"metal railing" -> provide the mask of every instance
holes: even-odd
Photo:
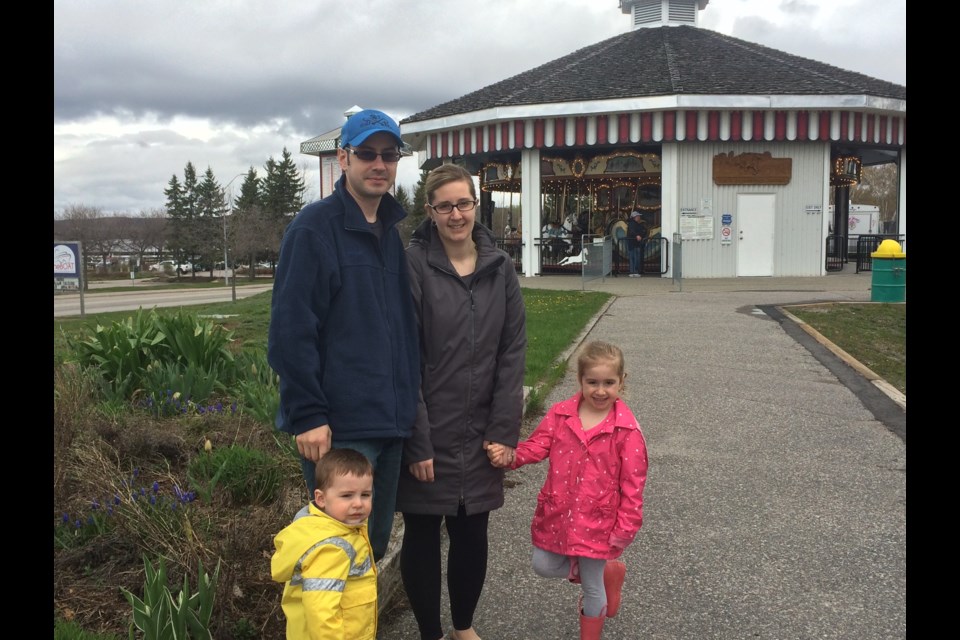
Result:
[[[533,240],[537,251],[541,274],[567,274],[578,275],[582,274],[583,255],[582,249],[583,237],[567,238],[538,237]],[[641,266],[641,275],[661,276],[669,270],[670,244],[667,238],[657,237],[645,241],[640,249],[642,257]],[[629,274],[629,264],[626,240],[611,237],[611,266],[610,273],[614,276]],[[500,239],[497,244],[501,246],[506,244],[505,239]],[[588,243],[597,236],[585,236]],[[517,263],[519,269],[519,257]]]
[[[863,271],[872,271],[872,258],[871,254],[875,252],[883,240],[890,239],[896,240],[900,244],[902,252],[906,253],[906,239],[904,234],[864,234],[847,236],[839,235],[828,235],[826,241],[826,258],[825,269],[829,272],[841,271],[846,263],[855,262],[857,274]]]
[[[584,235],[581,254],[582,260],[582,288],[586,290],[586,284],[597,279],[603,280],[611,273],[612,265],[613,242],[611,236]]]

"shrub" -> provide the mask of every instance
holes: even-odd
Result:
[[[160,315],[154,309],[147,313],[140,308],[136,314],[106,327],[98,324],[92,334],[88,331],[77,337],[68,337],[67,342],[80,365],[98,380],[100,397],[109,401],[140,401],[152,397],[155,403],[160,392],[169,389],[200,403],[207,401],[214,393],[224,391],[235,379],[234,357],[229,348],[233,333],[208,320],[202,321],[182,310],[172,315]]]
[[[78,433],[83,427],[89,412],[89,399],[94,390],[91,378],[87,375],[75,364],[60,364],[54,366],[53,431],[54,441],[53,460],[58,461],[64,460],[71,448]],[[54,492],[55,500],[61,493],[69,490],[65,482],[66,467],[61,464],[54,464]]]
[[[108,478],[102,496],[92,496],[86,510],[71,514],[65,510],[56,523],[54,530],[55,547],[66,548],[80,546],[118,526],[137,532],[154,531],[155,536],[139,536],[142,547],[151,548],[156,536],[163,537],[168,534],[183,534],[183,520],[188,517],[187,508],[196,498],[195,492],[183,491],[175,482],[168,491],[162,490],[159,480],[155,480],[150,483],[142,482],[142,476],[139,468],[135,468],[128,478],[122,478],[118,487]]]
[[[85,631],[82,627],[75,622],[57,619],[54,623],[54,640],[121,640],[119,635],[112,633],[98,633]]]
[[[166,357],[167,345],[154,320],[155,314],[145,314],[141,308],[136,314],[107,327],[97,324],[91,336],[89,331],[79,337],[68,337],[68,344],[82,367],[98,372],[104,384],[102,390],[107,398],[118,397],[128,399],[139,386],[142,373],[151,362]]]
[[[208,372],[219,371],[232,376],[233,371],[228,368],[233,365],[234,357],[228,346],[232,340],[232,333],[208,319],[200,320],[196,316],[180,310],[176,315],[165,315],[153,314],[154,323],[160,332],[164,335],[172,358],[186,367]]]
[[[268,364],[265,350],[243,351],[236,359],[237,374],[238,380],[234,389],[245,413],[263,424],[273,426],[279,407],[279,378]]]
[[[277,498],[283,485],[283,473],[278,462],[263,451],[239,445],[233,445],[201,454],[192,459],[189,465],[188,475],[197,491],[205,495],[211,495],[217,486],[221,486],[228,494],[233,505],[262,504],[269,504]]]
[[[184,576],[183,587],[175,599],[167,585],[167,575],[164,557],[160,556],[156,571],[144,555],[145,579],[142,599],[121,587],[122,592],[132,607],[132,617],[130,635],[132,639],[134,627],[143,633],[144,640],[176,640],[190,638],[197,640],[208,640],[212,638],[209,626],[220,568],[219,561],[212,577],[204,572],[202,561],[199,566],[196,592],[191,594],[188,578]]]

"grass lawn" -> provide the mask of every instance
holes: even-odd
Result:
[[[880,303],[843,303],[794,306],[784,306],[786,310],[809,325],[900,391],[906,395],[906,304]]]

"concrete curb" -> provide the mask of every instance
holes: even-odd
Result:
[[[804,331],[870,382],[899,406],[906,412],[906,396],[878,375],[805,322],[792,314],[782,306],[775,307]],[[791,307],[802,306],[822,306],[824,303],[812,303],[808,305],[790,305]]]

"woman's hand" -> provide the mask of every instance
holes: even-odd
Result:
[[[434,476],[433,459],[429,459],[427,460],[410,464],[409,469],[410,473],[418,480],[422,482],[434,482]]]
[[[499,468],[507,468],[511,466],[515,460],[515,449],[503,444],[486,441],[483,446],[487,452],[488,458],[493,466]]]

